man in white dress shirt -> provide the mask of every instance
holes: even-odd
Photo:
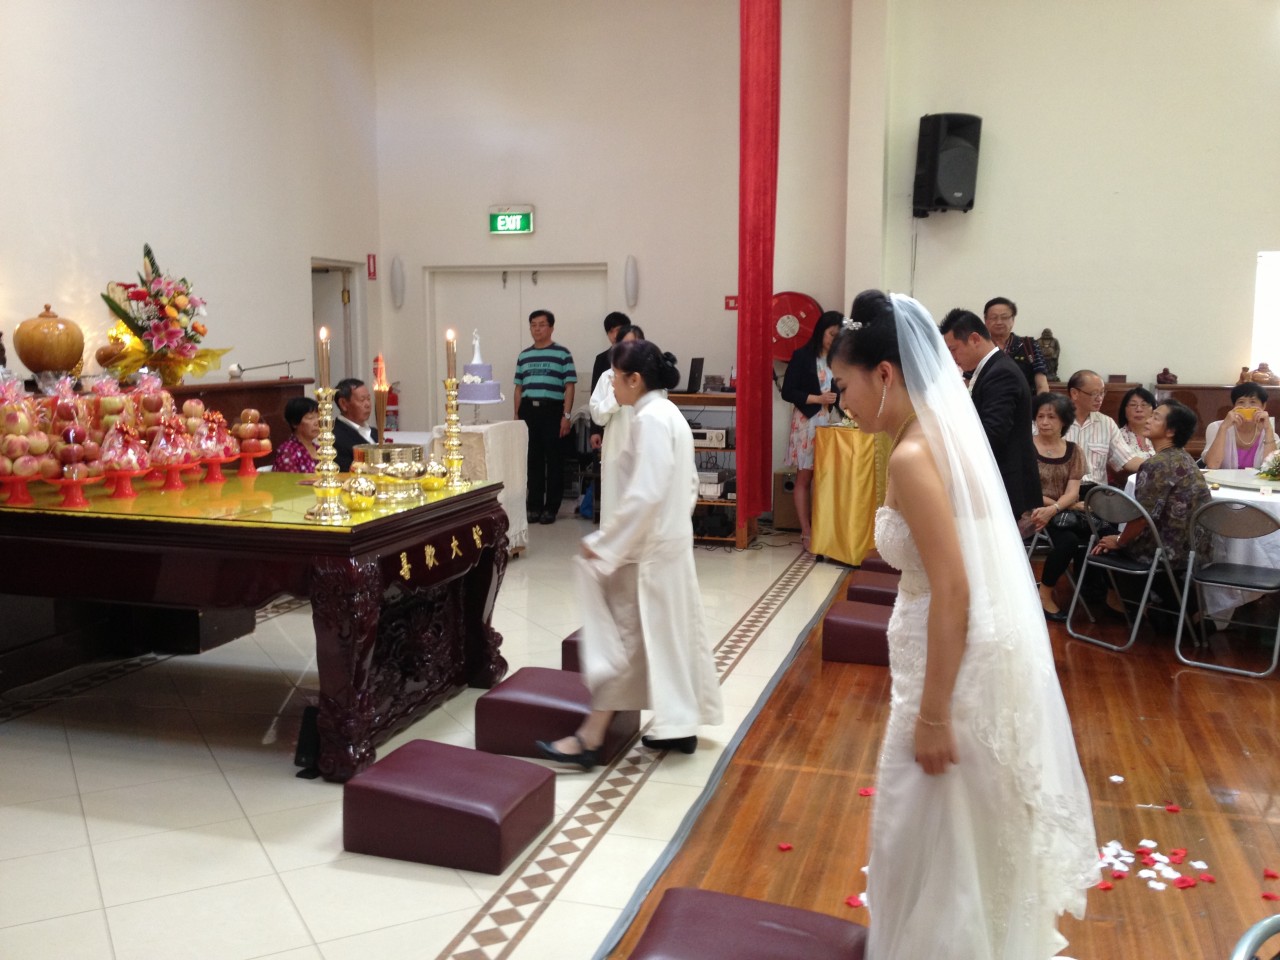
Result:
[[[1144,460],[1125,440],[1116,421],[1099,411],[1106,393],[1102,378],[1095,372],[1087,369],[1075,372],[1068,382],[1068,393],[1076,411],[1076,418],[1065,433],[1065,439],[1080,446],[1085,456],[1087,471],[1082,482],[1104,484],[1108,482],[1107,465],[1117,472],[1134,473],[1140,468]]]
[[[339,382],[335,391],[339,413],[335,418],[334,429],[336,460],[339,470],[345,472],[350,470],[353,460],[353,447],[359,444],[378,443],[377,429],[367,423],[372,410],[372,397],[368,388],[360,379],[348,378]]]

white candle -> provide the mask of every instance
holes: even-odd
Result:
[[[319,330],[319,370],[320,388],[327,389],[330,385],[330,342],[329,333],[326,327],[322,326]]]
[[[456,358],[457,344],[455,330],[449,329],[446,333],[447,378],[451,380],[456,378]]]

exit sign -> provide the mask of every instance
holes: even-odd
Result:
[[[533,222],[533,207],[528,205],[522,206],[499,206],[491,207],[489,211],[489,233],[499,235],[530,234],[534,231]]]

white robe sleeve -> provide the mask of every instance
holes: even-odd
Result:
[[[591,418],[597,425],[603,427],[607,426],[611,418],[620,409],[613,390],[613,372],[610,368],[602,374],[590,398],[589,405],[589,410]]]
[[[606,576],[625,564],[639,562],[643,557],[661,507],[668,498],[682,494],[672,489],[674,470],[674,449],[665,424],[660,420],[637,416],[632,424],[629,447],[622,454],[619,466],[627,479],[625,488],[621,491],[608,528],[596,531],[585,538],[584,542],[598,557],[593,563]]]

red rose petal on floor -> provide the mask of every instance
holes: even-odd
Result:
[[[793,849],[793,845],[791,843],[783,842],[778,844],[778,849],[785,852]]]
[[[1196,879],[1188,876],[1183,876],[1175,879],[1174,882],[1174,886],[1179,889],[1188,889],[1198,884]]]
[[[1269,868],[1265,868],[1263,871],[1264,878],[1269,879],[1280,879],[1280,874]]]
[[[1154,866],[1157,862],[1153,856],[1149,854],[1145,854],[1140,858],[1144,865],[1150,867]]]
[[[869,797],[875,795],[876,791],[874,787],[863,787],[865,788],[860,788],[858,792],[860,797]]]
[[[1118,871],[1114,869],[1111,876],[1113,880],[1122,880],[1127,878],[1128,872],[1122,870]]]
[[[1201,882],[1210,883],[1216,883],[1216,878],[1214,875],[1207,873],[1201,873],[1198,878]]]
[[[861,898],[857,896],[851,896],[846,898],[845,903],[848,906],[852,908],[858,908],[863,906],[863,902]]]
[[[1166,812],[1175,814],[1181,812],[1181,806],[1174,804],[1170,804],[1165,807]]]
[[[1269,901],[1280,901],[1280,895],[1270,891],[1266,891],[1261,894],[1261,899]]]
[[[1106,891],[1113,889],[1114,887],[1113,883],[1106,881],[1102,881],[1097,884],[1097,887],[1099,890]]]

